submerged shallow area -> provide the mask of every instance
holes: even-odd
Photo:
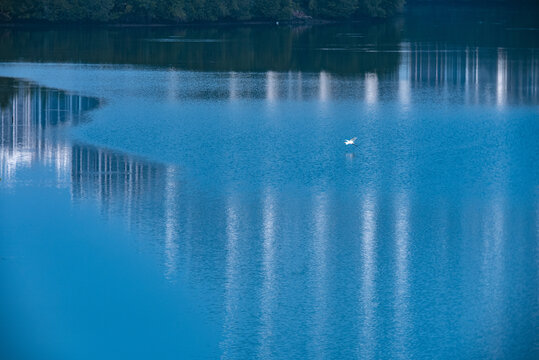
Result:
[[[527,31],[515,26],[515,14],[484,13],[478,18],[460,17],[460,27],[480,35],[469,38],[443,31],[450,28],[438,12],[418,23],[414,12],[393,23],[336,25],[305,28],[148,29],[51,32],[17,29],[3,35],[14,44],[35,44],[28,39],[48,39],[51,49],[27,45],[0,50],[0,178],[0,352],[21,358],[150,358],[536,358],[538,349],[539,241],[539,62],[536,38],[513,34]],[[88,53],[74,45],[83,36],[100,51]],[[357,147],[345,147],[343,140],[357,135]],[[264,53],[261,43],[283,52]],[[437,20],[438,30],[425,35]]]

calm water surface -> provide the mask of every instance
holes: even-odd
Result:
[[[468,358],[530,359],[539,357],[539,26],[536,14],[504,9],[474,12],[468,9],[420,8],[385,23],[332,25],[309,27],[117,28],[86,29],[10,28],[0,29],[0,351],[4,358],[30,359],[163,358],[285,359]],[[343,139],[358,136],[357,147],[345,147]]]

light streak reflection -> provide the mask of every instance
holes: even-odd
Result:
[[[225,295],[224,299],[225,305],[225,315],[223,332],[226,336],[221,344],[223,352],[223,358],[234,358],[233,354],[229,353],[235,349],[235,336],[238,332],[239,317],[237,305],[241,297],[239,285],[240,269],[239,232],[239,220],[237,200],[231,194],[227,200],[226,209],[226,242],[225,279]]]
[[[328,307],[328,283],[327,255],[328,241],[328,220],[327,209],[328,203],[327,194],[323,193],[319,193],[315,195],[314,203],[314,229],[312,249],[312,262],[314,291],[313,296],[314,304],[312,329],[313,333],[311,339],[312,340],[311,347],[313,351],[313,357],[317,359],[324,359],[328,356],[325,353],[327,345],[327,318],[329,310]]]
[[[277,289],[275,269],[275,235],[276,230],[275,207],[276,207],[274,195],[272,189],[266,189],[264,193],[263,212],[263,228],[262,273],[263,278],[260,297],[261,301],[261,327],[259,331],[260,340],[259,353],[259,358],[263,359],[270,358],[272,354],[271,343],[274,331],[273,320],[273,315],[275,310],[276,294]]]
[[[410,68],[411,64],[410,43],[401,43],[401,61],[399,67],[399,71],[398,75],[399,77],[398,88],[399,100],[402,105],[409,105],[411,96],[411,77]]]
[[[229,73],[229,100],[234,100],[238,99],[238,77],[237,73],[233,71]]]
[[[360,338],[358,342],[359,348],[359,358],[364,359],[371,359],[375,358],[376,348],[376,336],[375,332],[376,314],[376,291],[375,287],[376,267],[376,195],[371,191],[366,194],[362,207],[361,252],[362,270],[361,283],[361,292],[360,305],[361,309],[360,330]]]
[[[405,359],[409,358],[408,353],[408,345],[411,323],[409,311],[409,303],[410,299],[409,290],[409,246],[410,236],[409,213],[409,201],[407,193],[398,193],[395,203],[395,261],[396,265],[395,282],[395,299],[394,308],[395,312],[394,321],[395,331],[394,354],[393,358],[401,358]]]
[[[169,165],[166,170],[165,201],[165,277],[169,280],[173,280],[177,269],[178,237],[178,225],[176,216],[177,202],[176,204],[177,194],[177,186],[175,168]]]
[[[271,103],[272,103],[276,101],[278,97],[278,91],[277,87],[278,83],[277,78],[277,73],[276,73],[272,71],[268,71],[267,73],[266,71],[266,100]]]
[[[365,99],[367,103],[368,104],[372,105],[377,103],[378,97],[378,79],[377,74],[373,73],[367,73],[365,76]]]
[[[503,341],[498,337],[503,334],[504,322],[504,305],[501,300],[503,299],[504,267],[505,260],[504,253],[504,246],[505,232],[504,228],[505,218],[503,197],[499,195],[492,199],[489,213],[487,212],[484,222],[482,258],[482,266],[481,268],[483,293],[482,298],[483,309],[488,309],[488,312],[484,314],[486,322],[482,325],[485,329],[489,329],[486,335],[489,344],[490,356],[494,358],[502,357],[502,353],[495,353],[498,349],[495,345]]]
[[[497,72],[496,93],[497,105],[501,106],[505,105],[507,96],[507,55],[503,49],[498,49],[497,62]]]
[[[331,82],[330,75],[323,71],[319,73],[319,100],[323,102],[325,102],[329,100],[330,96],[330,80]]]

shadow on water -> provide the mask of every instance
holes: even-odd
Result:
[[[383,73],[393,70],[398,65],[399,53],[387,54],[381,53],[377,50],[392,49],[398,46],[401,23],[396,22],[371,25],[308,27],[285,27],[269,28],[264,26],[207,28],[130,28],[62,29],[56,30],[36,28],[19,28],[0,29],[0,38],[3,46],[0,50],[0,61],[24,61],[145,65],[155,67],[173,67],[178,69],[194,71],[236,71],[240,72],[273,71],[294,71],[311,72],[328,71],[340,74],[351,74],[377,71]]]

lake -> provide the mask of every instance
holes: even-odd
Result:
[[[5,359],[201,358],[246,359],[509,358],[528,359],[539,358],[539,16],[536,12],[502,8],[437,7],[418,7],[385,22],[360,22],[311,26],[245,25],[166,27],[84,27],[16,26],[0,28],[0,352]],[[343,140],[357,137],[356,146],[346,146]]]

